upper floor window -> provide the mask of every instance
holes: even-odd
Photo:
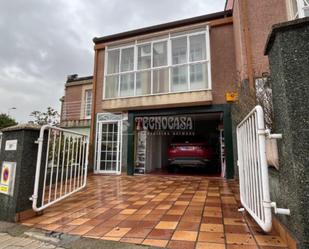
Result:
[[[85,113],[85,117],[86,119],[91,118],[92,96],[92,90],[86,90],[85,93],[85,97],[84,101],[85,109],[84,107]]]
[[[211,89],[210,64],[209,41],[208,26],[201,29],[189,32],[175,33],[169,33],[166,37],[154,39],[142,42],[138,41],[131,45],[116,47],[107,47],[106,52],[106,59],[104,85],[104,99],[123,97],[142,96],[169,93]]]
[[[307,17],[309,16],[309,0],[290,0],[290,11],[293,19]]]

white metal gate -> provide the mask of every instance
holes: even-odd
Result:
[[[244,119],[237,127],[237,136],[238,158],[239,174],[240,192],[241,202],[244,207],[260,226],[264,231],[269,232],[272,226],[272,215],[271,208],[274,208],[275,213],[290,215],[290,210],[288,209],[276,208],[276,203],[270,201],[269,183],[267,159],[266,158],[266,138],[271,139],[276,139],[281,138],[281,134],[270,134],[270,131],[265,129],[263,110],[261,106],[256,106]]]
[[[34,189],[33,195],[30,199],[34,202],[32,206],[34,211],[40,211],[80,190],[86,186],[87,175],[88,157],[89,141],[88,136],[75,132],[47,125],[41,127],[40,134],[38,141],[38,151]]]

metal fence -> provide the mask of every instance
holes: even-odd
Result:
[[[62,120],[75,120],[90,119],[91,113],[91,103],[87,102],[79,101],[72,101],[68,102],[64,101],[62,105],[62,115],[61,113]]]
[[[272,226],[272,217],[271,208],[273,207],[276,213],[289,215],[290,211],[287,209],[281,209],[276,207],[276,203],[270,201],[269,183],[267,159],[266,158],[266,138],[273,139],[281,138],[281,134],[272,134],[267,130],[265,128],[263,110],[261,106],[256,106],[244,119],[237,127],[237,136],[238,158],[239,174],[240,192],[241,202],[244,207],[260,226],[266,232],[270,231]]]
[[[87,175],[88,157],[89,141],[88,136],[68,130],[63,129],[47,125],[46,125],[41,128],[38,143],[38,151],[35,180],[34,191],[32,198],[33,204],[33,210],[40,211],[80,190],[86,186]]]

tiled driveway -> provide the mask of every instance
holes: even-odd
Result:
[[[286,248],[285,244],[276,234],[266,235],[248,218],[237,211],[239,206],[238,201],[239,197],[236,193],[238,188],[237,183],[216,178],[185,176],[156,176],[152,175],[144,176],[99,176],[90,175],[88,179],[87,188],[67,199],[47,209],[42,216],[23,221],[24,224],[49,230],[109,240],[181,249],[198,248],[220,249],[225,248],[229,249],[244,248],[249,249],[258,248],[267,249]]]

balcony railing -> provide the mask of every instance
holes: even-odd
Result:
[[[74,127],[77,128],[90,127],[91,123],[91,120],[89,119],[83,119],[81,120],[61,120],[60,127],[65,128],[70,128]]]
[[[62,105],[61,122],[61,127],[86,127],[90,126],[91,110],[91,104],[86,102],[78,101],[66,102],[64,101]]]

